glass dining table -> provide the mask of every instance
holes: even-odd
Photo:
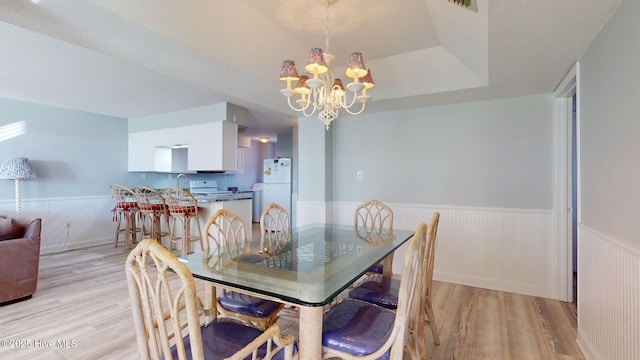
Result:
[[[292,229],[291,234],[280,234],[276,240],[258,235],[242,247],[230,247],[204,252],[195,252],[179,258],[196,278],[203,279],[223,288],[232,289],[299,307],[299,359],[321,359],[322,349],[321,339],[323,306],[330,303],[333,299],[363,275],[374,265],[387,259],[387,272],[390,264],[388,256],[412,237],[413,230],[373,231],[366,229],[355,229],[353,225],[318,223]]]

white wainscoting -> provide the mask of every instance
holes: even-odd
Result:
[[[296,213],[297,217],[294,226],[302,226],[313,223],[320,222],[326,222],[329,218],[327,214],[327,203],[323,202],[308,202],[296,201]]]
[[[635,248],[621,240],[610,237],[580,223],[579,228],[578,254],[578,343],[587,359],[594,360],[614,359],[619,360],[633,360],[640,359],[640,249]]]
[[[560,287],[561,277],[566,275],[566,269],[560,269],[562,262],[559,257],[561,246],[567,246],[553,237],[554,215],[551,210],[508,209],[442,206],[415,204],[399,204],[389,203],[394,212],[394,229],[415,229],[420,222],[428,223],[433,213],[438,210],[441,214],[438,235],[434,279],[449,282],[497,290],[558,299],[563,299],[564,293]],[[353,212],[359,203],[343,202],[335,202],[327,205],[333,215],[326,217],[327,221],[345,224],[353,224]],[[298,202],[299,219],[305,219],[307,223],[324,220],[319,217],[322,206],[317,203]],[[402,261],[394,261],[394,273],[400,273],[402,269]],[[405,248],[400,248],[396,253],[399,258],[404,256]]]
[[[35,216],[42,218],[41,245],[41,253],[44,254],[114,242],[115,226],[112,220],[113,199],[109,196],[86,196],[83,197],[49,198],[43,199],[22,199],[21,215]],[[11,201],[1,201],[0,210],[15,214],[15,203]],[[124,241],[120,241],[120,246],[124,246]],[[68,220],[70,225],[66,225]]]

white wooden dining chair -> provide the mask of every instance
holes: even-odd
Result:
[[[418,227],[409,245],[404,261],[403,271],[398,296],[398,306],[395,312],[391,310],[363,301],[351,299],[347,299],[331,307],[323,316],[323,330],[322,334],[323,358],[337,357],[343,359],[373,360],[387,357],[392,360],[402,360],[405,347],[405,341],[409,332],[409,314],[415,314],[415,300],[419,293],[417,287],[422,276],[420,271],[425,244],[426,226],[423,222]]]
[[[217,301],[217,311],[223,316],[235,318],[249,323],[262,329],[266,329],[277,322],[279,312],[284,305],[274,301],[264,299],[235,291],[225,291],[217,297],[215,286],[210,286],[207,301]],[[205,239],[204,246],[205,252],[215,249],[242,249],[247,243],[245,225],[239,216],[226,209],[219,209],[207,222],[204,229]]]
[[[288,213],[284,208],[276,203],[272,202],[266,207],[261,215],[260,221],[261,237],[261,250],[269,254],[276,254],[283,246],[289,242],[291,234],[290,222]]]
[[[204,309],[197,295],[194,278],[186,266],[178,260],[176,256],[152,239],[145,239],[130,252],[125,265],[127,282],[131,300],[139,359],[178,359],[182,360],[227,359],[271,359],[275,356],[289,360],[293,358],[294,340],[292,335],[282,337],[277,323],[264,331],[234,319],[222,318],[206,324],[203,317],[212,309]]]
[[[425,325],[430,327],[433,337],[433,341],[436,345],[440,345],[440,341],[431,299],[431,290],[433,287],[433,272],[435,261],[435,247],[437,239],[438,225],[440,222],[440,212],[434,212],[427,228],[426,245],[422,261],[422,276],[419,287],[420,308],[415,311],[417,339],[426,339],[425,332]],[[377,275],[369,275],[348,293],[350,298],[365,301],[391,309],[396,309],[398,302],[398,282],[395,278]],[[420,344],[421,349],[426,349],[426,344]]]
[[[431,298],[433,274],[435,259],[435,247],[440,216],[440,212],[434,212],[427,228],[424,251],[422,256],[421,275],[418,298],[419,307],[415,311],[415,323],[412,324],[413,338],[409,339],[410,347],[415,353],[426,353],[426,338],[425,325],[430,327],[435,345],[440,344]],[[392,310],[398,307],[398,291],[399,285],[397,279],[374,275],[367,277],[359,284],[349,292],[348,296],[351,298],[372,303]]]
[[[435,260],[435,248],[440,215],[439,211],[434,213],[428,225],[426,237],[426,243],[422,260],[421,271],[422,278],[418,289],[416,305],[410,326],[410,335],[407,342],[407,347],[414,356],[419,356],[427,353],[426,336],[425,325],[429,326],[431,330],[433,339],[436,345],[440,345],[440,341],[431,299],[434,266]]]
[[[382,242],[391,238],[393,234],[393,211],[389,206],[378,200],[373,199],[361,204],[355,209],[354,216],[354,230],[358,236],[370,242]],[[393,254],[391,254],[387,260],[388,268],[384,270],[383,263],[379,263],[370,269],[368,273],[376,273],[388,275],[392,275],[392,270]]]

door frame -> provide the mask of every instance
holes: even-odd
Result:
[[[554,212],[556,216],[555,236],[560,241],[559,268],[564,269],[558,277],[558,284],[562,300],[570,302],[574,301],[573,294],[573,230],[577,231],[573,226],[572,215],[575,210],[578,224],[580,220],[580,145],[579,127],[580,121],[579,70],[578,61],[567,74],[554,91],[556,118],[555,130],[556,136],[555,181]],[[572,208],[572,190],[573,185],[572,162],[573,142],[572,138],[573,128],[573,95],[577,96],[575,108],[576,114],[575,130],[577,135],[575,144],[577,168],[575,182],[577,197],[577,209]]]

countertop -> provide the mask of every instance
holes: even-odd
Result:
[[[212,194],[214,195],[202,195],[194,196],[197,201],[202,203],[211,202],[223,201],[240,200],[245,200],[254,198],[252,192],[240,192],[236,193],[218,195]]]

